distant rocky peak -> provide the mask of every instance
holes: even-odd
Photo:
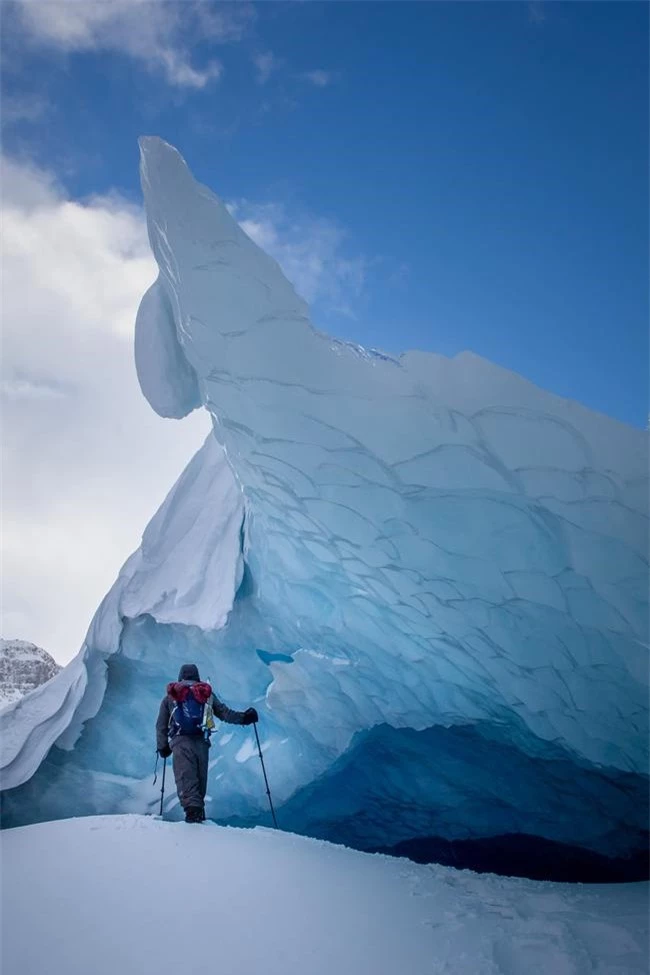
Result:
[[[61,669],[52,656],[43,649],[27,641],[16,639],[0,639],[0,706],[17,700],[32,690],[54,677]]]

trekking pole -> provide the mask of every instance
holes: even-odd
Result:
[[[258,752],[262,767],[265,784],[273,821],[274,828],[279,829],[273,805],[266,771],[256,724],[257,723],[253,723],[253,727],[257,744]]]
[[[160,810],[160,815],[162,818],[163,812],[163,805],[165,785],[165,777],[167,761],[165,757],[163,766],[162,783],[161,789]]]

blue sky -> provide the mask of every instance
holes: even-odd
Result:
[[[115,41],[69,42],[26,27],[17,7],[5,4],[5,103],[4,152],[28,155],[57,174],[74,197],[116,190],[138,202],[136,138],[142,132],[159,134],[179,147],[197,175],[225,198],[280,207],[285,225],[308,229],[334,232],[339,282],[314,293],[314,322],[343,337],[395,352],[414,347],[450,354],[468,348],[523,374],[542,386],[639,426],[647,421],[648,311],[648,7],[641,3],[368,3],[232,4],[224,12],[231,22],[216,32],[191,19],[166,37],[197,71],[215,70],[202,87],[176,80],[145,53]]]

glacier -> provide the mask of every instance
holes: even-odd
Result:
[[[142,392],[159,415],[178,419],[201,407],[211,415],[213,431],[171,491],[96,613],[80,653],[55,679],[1,712],[3,825],[18,825],[74,815],[154,811],[158,796],[151,786],[156,705],[179,664],[192,659],[231,707],[255,704],[278,817],[287,828],[366,849],[388,849],[434,837],[458,842],[516,835],[535,837],[608,858],[631,858],[648,846],[648,434],[560,398],[469,352],[450,358],[416,351],[394,357],[330,338],[310,325],[307,307],[273,260],[251,241],[215,194],[195,181],[179,152],[156,137],[141,138],[141,176],[150,240],[160,276],[143,298],[136,321],[135,358]],[[220,822],[247,825],[269,822],[252,736],[223,728],[213,740],[207,813]],[[180,816],[175,796],[168,796],[166,816]]]

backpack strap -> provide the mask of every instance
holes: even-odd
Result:
[[[173,703],[169,710],[168,731],[168,738],[171,738],[175,736],[175,730],[177,727],[174,716],[178,704],[172,699]]]

